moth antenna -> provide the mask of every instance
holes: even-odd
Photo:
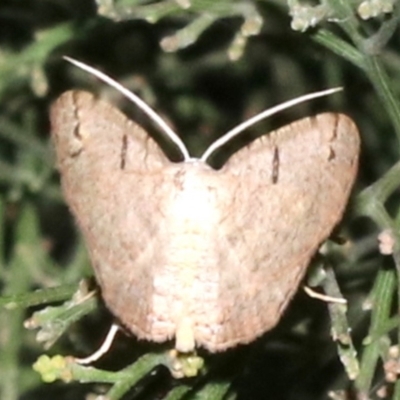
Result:
[[[200,160],[206,162],[209,157],[216,151],[237,135],[249,127],[266,118],[281,111],[303,102],[320,97],[329,95],[337,92],[344,89],[341,87],[334,88],[325,90],[311,93],[285,102],[269,109],[265,110],[244,122],[238,125],[234,128],[226,133],[221,137],[211,144],[203,154]]]
[[[88,72],[115,89],[138,106],[142,111],[148,115],[151,120],[161,128],[161,129],[168,137],[179,149],[185,161],[187,161],[191,159],[189,152],[182,140],[154,110],[135,94],[107,75],[100,71],[88,65],[67,56],[62,57],[72,64]]]

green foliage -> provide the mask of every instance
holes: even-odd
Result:
[[[172,399],[283,399],[297,397],[319,399],[373,398],[378,395],[400,400],[398,343],[400,336],[398,309],[400,290],[397,276],[400,271],[400,106],[400,61],[398,31],[400,5],[393,0],[324,0],[309,2],[294,0],[173,0],[155,1],[133,0],[50,0],[7,0],[0,3],[0,214],[3,222],[0,227],[0,400],[85,398],[86,393],[107,393],[109,400],[157,398]],[[321,287],[326,294],[348,302],[326,303],[305,296],[300,290],[278,327],[253,344],[212,356],[200,351],[204,366],[198,376],[182,380],[172,379],[167,369],[175,368],[167,345],[145,344],[119,333],[109,353],[93,366],[78,365],[70,355],[87,355],[98,348],[112,322],[102,306],[92,281],[81,279],[91,274],[86,252],[62,199],[49,140],[48,105],[65,89],[82,87],[110,98],[129,113],[138,112],[117,93],[63,60],[64,54],[98,67],[138,94],[180,131],[192,154],[197,156],[215,138],[251,115],[290,98],[328,87],[344,86],[342,93],[295,107],[251,129],[248,135],[258,135],[300,117],[326,110],[350,113],[359,126],[363,142],[359,176],[351,204],[339,230],[348,240],[346,244],[327,243],[317,269],[310,274],[308,285]],[[182,361],[190,366],[201,365],[198,357]],[[140,113],[134,116],[142,124],[148,123]]]

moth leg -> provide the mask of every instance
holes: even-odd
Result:
[[[84,358],[74,358],[75,362],[76,362],[83,365],[92,363],[96,361],[100,358],[105,354],[107,353],[111,346],[116,334],[119,330],[120,329],[118,325],[114,323],[113,323],[106,337],[106,338],[102,344],[99,349],[89,356]]]

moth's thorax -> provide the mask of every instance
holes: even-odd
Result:
[[[166,198],[163,211],[167,217],[164,221],[169,224],[162,228],[168,231],[169,241],[169,257],[175,265],[183,267],[201,262],[210,252],[210,242],[212,235],[221,218],[221,196],[224,192],[221,188],[221,180],[217,171],[200,161],[194,159],[193,161],[172,165],[166,173],[172,175],[173,184],[170,192]]]
[[[171,168],[174,184],[174,190],[167,199],[166,210],[172,222],[171,233],[176,229],[176,233],[180,233],[182,229],[186,233],[194,235],[200,233],[205,229],[211,229],[212,222],[216,220],[220,211],[217,203],[218,199],[218,187],[221,182],[217,181],[217,172],[212,169],[207,165],[199,161],[190,161]]]

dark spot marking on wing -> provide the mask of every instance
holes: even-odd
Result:
[[[120,167],[121,170],[125,169],[126,165],[126,160],[128,148],[128,137],[125,133],[122,138],[121,156]]]
[[[277,146],[275,146],[274,149],[272,164],[272,183],[275,184],[278,182],[279,170],[279,150]]]

